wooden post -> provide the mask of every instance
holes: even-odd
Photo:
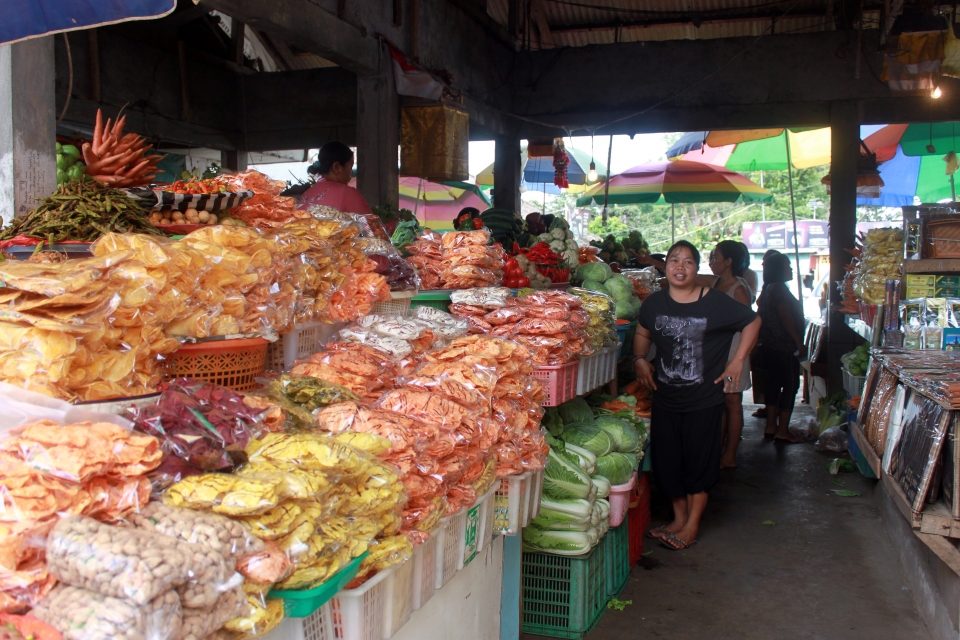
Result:
[[[839,309],[841,304],[840,285],[846,274],[844,267],[853,258],[844,249],[854,247],[856,232],[856,196],[857,162],[860,151],[859,125],[856,104],[851,102],[833,102],[831,106],[831,193],[829,219],[830,283],[829,287],[827,327],[828,332],[827,355],[829,393],[835,393],[843,391],[840,357],[854,348],[861,341],[845,324],[844,315]]]
[[[520,186],[522,166],[520,138],[512,136],[498,136],[495,140],[494,185],[493,195],[494,206],[512,211],[517,215],[521,214]]]
[[[14,217],[24,215],[36,206],[36,199],[48,196],[56,187],[56,128],[54,36],[49,35],[0,47],[0,224],[8,224]]]
[[[397,207],[399,203],[399,186],[400,100],[396,90],[392,61],[384,43],[379,47],[379,74],[357,77],[357,187],[364,196],[371,207],[387,204]]]
[[[245,26],[243,22],[235,18],[231,18],[231,40],[230,45],[231,55],[230,57],[231,61],[238,65],[243,66],[244,62]]]

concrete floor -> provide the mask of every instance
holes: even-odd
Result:
[[[672,552],[645,539],[645,549],[653,552],[640,561],[654,568],[635,567],[621,600],[633,600],[624,611],[608,610],[587,640],[606,640],[653,637],[674,640],[766,639],[920,640],[929,637],[917,613],[912,594],[904,585],[895,551],[881,523],[873,497],[874,482],[852,472],[831,477],[826,468],[831,455],[815,451],[812,444],[784,445],[762,439],[762,421],[748,417],[739,453],[739,470],[722,472],[720,485],[712,493],[697,545],[684,552]],[[831,489],[860,490],[862,497],[839,497]],[[654,510],[654,524],[662,523],[669,513]],[[808,406],[798,404],[798,412],[810,413]]]

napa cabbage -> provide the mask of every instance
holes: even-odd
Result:
[[[581,498],[587,498],[595,489],[589,475],[578,466],[551,448],[548,455],[547,463],[544,469],[543,492],[547,495],[560,499]]]
[[[591,537],[587,532],[542,530],[536,527],[525,527],[522,534],[525,550],[546,552],[559,555],[566,555],[570,556],[581,555],[589,552],[595,542],[591,542]]]
[[[590,517],[580,518],[561,511],[556,511],[542,506],[539,515],[531,521],[531,525],[544,530],[567,531],[585,531],[591,526]]]
[[[605,520],[609,521],[610,513],[610,504],[606,499],[602,499],[598,498],[595,503],[601,507],[601,518]]]
[[[602,476],[596,475],[591,478],[592,482],[597,488],[597,498],[600,499],[609,497],[611,484],[609,480]]]
[[[596,461],[596,457],[593,453],[586,449],[570,443],[565,443],[565,451],[570,454],[574,455],[578,460],[579,466],[588,474],[592,475],[595,471]]]

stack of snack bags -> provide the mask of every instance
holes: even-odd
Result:
[[[616,309],[616,302],[610,296],[597,292],[575,287],[568,289],[568,293],[582,299],[582,309],[588,316],[588,322],[585,330],[588,336],[588,343],[594,351],[618,344],[619,338],[616,329],[617,322]]]
[[[426,229],[421,236],[404,248],[411,255],[406,258],[407,263],[413,266],[417,270],[423,290],[435,290],[441,288],[441,274],[443,270],[441,263],[444,251],[441,242],[441,235],[432,230]]]
[[[275,228],[292,219],[309,217],[308,213],[297,210],[297,201],[293,198],[278,195],[287,188],[286,182],[279,180],[272,180],[264,174],[254,170],[248,170],[224,177],[225,182],[235,191],[252,191],[256,195],[230,211],[231,215],[250,226],[269,228]]]
[[[488,287],[501,283],[504,258],[502,249],[499,245],[489,246],[490,234],[484,229],[474,231],[453,231],[443,234],[441,241],[443,251],[440,263],[440,278],[442,289],[466,289],[476,287]]]
[[[519,342],[530,349],[533,363],[537,365],[561,365],[593,352],[586,329],[590,318],[582,309],[582,300],[576,296],[558,291],[536,291],[521,297],[507,299],[505,306],[490,311],[484,306],[459,303],[452,306],[451,311],[467,320],[471,326],[471,331],[478,333],[490,333]]]
[[[83,515],[110,523],[148,503],[151,486],[145,475],[160,464],[162,453],[156,438],[131,432],[111,423],[80,423],[64,426],[46,419],[24,426],[15,436],[0,442],[0,483],[3,487],[3,508],[0,515],[0,612],[20,612],[34,605],[49,593],[54,584],[45,560],[45,538],[62,514]]]
[[[903,232],[899,229],[872,229],[867,232],[863,245],[861,258],[854,281],[854,290],[859,299],[869,304],[875,305],[884,303],[887,279],[900,279],[901,266],[903,258]]]
[[[312,376],[346,388],[367,402],[374,402],[386,390],[393,387],[397,372],[397,365],[385,352],[374,347],[355,342],[345,341],[333,341],[326,344],[323,351],[312,355],[303,361],[298,361],[291,370],[292,376]]]

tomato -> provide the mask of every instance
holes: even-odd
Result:
[[[522,288],[530,286],[530,278],[526,276],[520,276],[517,280],[518,284],[517,288]]]
[[[519,264],[516,258],[510,257],[505,260],[504,265],[505,269],[514,269],[519,268]]]
[[[520,288],[520,279],[516,277],[510,276],[512,277],[505,277],[503,281],[503,286],[510,288]]]
[[[484,224],[481,218],[475,218],[473,221],[474,229],[477,230],[483,229]]]

